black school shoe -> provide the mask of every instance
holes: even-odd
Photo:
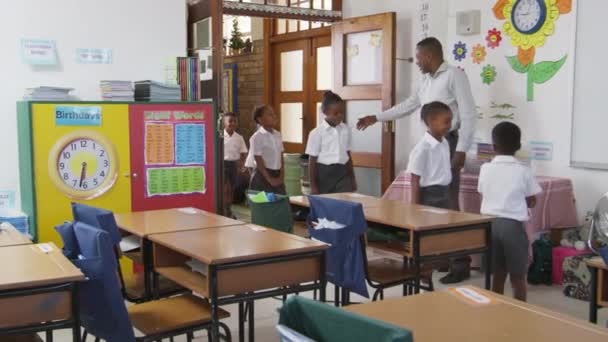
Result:
[[[470,278],[470,264],[461,262],[454,262],[452,265],[452,270],[446,276],[442,277],[439,281],[443,284],[452,284],[459,283]]]

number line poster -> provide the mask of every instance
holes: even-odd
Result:
[[[205,167],[206,163],[205,146],[205,131],[204,114],[199,112],[190,113],[181,111],[152,111],[144,112],[145,128],[145,159],[146,193],[147,197],[182,194],[205,193],[206,189]]]

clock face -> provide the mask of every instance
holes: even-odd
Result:
[[[72,134],[59,140],[49,158],[49,170],[51,178],[61,191],[70,197],[80,199],[91,199],[99,196],[108,190],[113,184],[116,178],[117,171],[115,154],[111,143],[102,137],[91,133]]]
[[[541,28],[545,21],[546,17],[546,5],[544,0],[518,0],[513,8],[512,15],[512,21],[516,30],[525,34],[531,34],[537,32]]]

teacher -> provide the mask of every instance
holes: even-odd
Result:
[[[416,56],[416,63],[423,75],[416,92],[406,100],[381,113],[360,118],[357,124],[358,129],[363,130],[379,121],[390,121],[410,115],[425,104],[436,101],[443,102],[451,108],[453,114],[452,127],[446,138],[450,146],[452,173],[452,181],[449,186],[449,208],[455,210],[460,210],[458,201],[460,182],[460,172],[464,166],[466,153],[473,143],[477,117],[476,106],[473,98],[469,81],[464,71],[444,61],[442,44],[436,38],[430,37],[417,43]],[[470,277],[470,257],[452,260],[449,274],[440,280],[443,284],[459,282]]]

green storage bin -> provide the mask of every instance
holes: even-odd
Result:
[[[284,180],[286,191],[289,196],[298,196],[302,194],[301,187],[301,178],[302,176],[300,162],[300,154],[290,154],[286,153],[284,156],[284,173]]]
[[[293,233],[293,218],[288,196],[276,195],[276,201],[264,203],[255,203],[249,200],[249,195],[252,194],[254,195],[258,193],[257,191],[248,191],[248,195],[247,197],[251,212],[251,219],[252,223],[258,225],[270,228],[279,231],[289,233]]]

